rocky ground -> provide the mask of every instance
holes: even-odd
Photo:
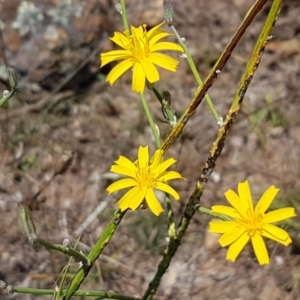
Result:
[[[60,244],[65,237],[75,240],[81,232],[82,249],[87,250],[95,241],[111,218],[117,196],[108,197],[105,189],[111,181],[109,174],[110,165],[122,154],[134,160],[139,145],[149,144],[154,150],[154,143],[138,96],[130,91],[131,78],[129,73],[111,87],[103,79],[112,66],[99,70],[99,53],[110,50],[113,46],[107,39],[116,30],[122,30],[122,22],[114,7],[115,1],[103,0],[74,1],[68,0],[27,1],[1,0],[0,5],[0,17],[3,34],[0,52],[0,92],[6,89],[5,64],[16,70],[20,80],[18,93],[0,112],[1,131],[0,150],[0,279],[17,286],[47,288],[52,288],[67,260],[66,256],[30,245],[17,224],[16,193],[29,200],[41,184],[51,176],[55,163],[66,150],[75,150],[75,158],[70,168],[65,174],[57,176],[38,198],[32,211],[39,236]],[[206,208],[216,203],[225,204],[224,193],[229,188],[236,190],[238,183],[246,179],[250,181],[253,195],[256,200],[267,187],[273,184],[281,189],[276,206],[295,206],[299,215],[300,135],[300,41],[300,1],[286,0],[273,33],[274,39],[268,44],[259,68],[246,95],[241,113],[236,120],[215,170],[207,186],[201,202]],[[261,267],[257,264],[251,248],[246,248],[235,263],[225,261],[226,249],[221,249],[217,242],[217,237],[206,232],[209,217],[198,214],[194,219],[160,286],[155,299],[260,299],[299,299],[299,269],[300,263],[299,216],[288,226],[294,242],[290,247],[276,246],[274,242],[267,243],[272,259],[270,266]],[[152,278],[165,246],[167,233],[165,214],[158,218],[151,215],[147,209],[136,212],[128,212],[111,242],[83,285],[82,289],[108,290],[133,296],[141,296]],[[206,76],[253,2],[244,0],[222,1],[173,0],[176,28],[185,38],[202,77]],[[173,186],[180,192],[181,200],[173,204],[177,222],[200,174],[218,127],[204,102],[189,122],[180,138],[167,154],[177,159],[176,169],[186,178],[186,182],[174,182]],[[221,115],[225,115],[269,8],[269,2],[249,28],[209,93]],[[162,79],[157,88],[172,93],[172,104],[179,113],[184,111],[195,91],[196,84],[186,62],[179,58],[181,62],[177,73],[161,72]],[[144,23],[153,26],[164,20],[160,1],[146,1],[128,0],[128,16],[133,25]],[[160,105],[149,91],[146,96],[163,138],[170,131],[169,126],[162,122]],[[0,293],[2,299],[51,299],[51,296],[7,295]],[[100,213],[89,227],[83,229],[82,224],[98,208]],[[76,271],[77,265],[70,268],[70,276]]]

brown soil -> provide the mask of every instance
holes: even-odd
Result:
[[[38,198],[33,213],[39,235],[43,238],[61,244],[64,238],[70,238],[75,242],[82,223],[102,203],[103,209],[91,225],[83,231],[80,248],[87,251],[101,234],[116,208],[115,203],[120,195],[107,196],[105,189],[112,180],[109,172],[110,166],[121,154],[134,160],[139,145],[149,144],[154,151],[154,143],[138,96],[130,92],[131,74],[124,75],[112,88],[104,82],[101,73],[110,70],[97,70],[98,52],[85,67],[78,70],[76,79],[65,84],[45,101],[46,96],[66,79],[70,73],[79,67],[80,58],[64,76],[59,72],[57,84],[48,80],[46,85],[22,74],[20,90],[8,106],[0,111],[1,128],[0,159],[0,279],[16,286],[43,288],[54,288],[54,282],[69,259],[60,253],[50,252],[40,247],[30,245],[18,226],[15,195],[20,192],[23,198],[30,199],[41,184],[51,176],[55,163],[65,150],[75,150],[75,158],[70,168],[65,174],[57,176]],[[201,203],[205,208],[217,203],[225,204],[224,192],[230,188],[236,190],[238,183],[249,179],[254,199],[258,199],[265,189],[272,184],[280,188],[277,204],[283,206],[294,206],[299,212],[300,156],[300,41],[300,1],[285,1],[273,34],[275,38],[268,44],[259,68],[246,94],[242,110],[233,127],[215,170],[206,187]],[[199,213],[194,218],[180,247],[162,281],[155,299],[173,300],[186,299],[300,299],[299,274],[299,234],[295,228],[299,228],[299,216],[288,227],[294,241],[293,246],[285,247],[267,243],[271,258],[271,265],[260,267],[250,247],[246,248],[235,263],[225,261],[226,250],[220,247],[215,236],[207,232],[207,225],[210,218]],[[127,213],[111,242],[80,289],[107,290],[132,296],[142,296],[154,274],[167,242],[166,213],[157,219],[147,209]],[[185,37],[203,80],[243,19],[252,2],[243,0],[182,1],[174,0],[175,24],[181,35]],[[173,203],[177,223],[195,185],[219,128],[203,102],[179,139],[166,155],[177,158],[176,169],[186,178],[186,182],[174,182],[173,186],[180,192],[181,200]],[[253,46],[268,12],[269,3],[255,19],[209,93],[221,115],[226,114]],[[167,90],[171,93],[174,110],[183,113],[197,87],[186,62],[182,59],[177,73],[161,72],[162,80],[157,86],[159,90]],[[132,1],[128,4],[128,17],[136,25],[141,23],[156,24],[163,18],[159,9],[162,1]],[[160,105],[153,95],[147,92],[147,99],[164,138],[171,128],[162,121]],[[107,1],[100,1],[112,26],[101,32],[110,35],[115,30],[121,29],[121,19]],[[51,299],[51,296],[7,295],[0,291],[0,299]],[[112,47],[103,36],[100,46],[105,49]],[[78,265],[70,267],[69,277],[76,272]],[[80,29],[84,27],[78,20],[76,24]],[[90,79],[87,83],[83,78],[88,75]],[[34,91],[35,83],[41,88]],[[93,37],[86,43],[92,43]]]

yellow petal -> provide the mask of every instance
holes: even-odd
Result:
[[[129,208],[129,202],[132,196],[133,190],[134,189],[130,189],[129,191],[125,193],[121,199],[116,203],[119,208],[120,208],[122,212],[123,211]]]
[[[292,241],[288,233],[284,230],[272,224],[264,224],[262,227],[262,236],[266,237],[273,240],[286,246],[289,245]]]
[[[124,50],[115,50],[111,51],[104,53],[101,54],[101,67],[102,67],[114,61],[127,59],[132,58],[132,55],[130,51]]]
[[[129,208],[135,207],[140,205],[144,197],[143,192],[139,187],[135,187],[131,189],[117,202],[117,204],[121,210],[122,211],[123,211]]]
[[[149,59],[145,57],[145,58],[141,60],[141,64],[144,72],[148,81],[151,83],[153,83],[159,81],[159,74],[156,68],[153,63]]]
[[[116,191],[126,188],[130,187],[135,186],[137,185],[137,181],[131,178],[125,178],[120,180],[119,180],[113,183],[106,188],[106,191],[110,194]]]
[[[156,35],[157,31],[161,32],[161,30],[159,30],[161,26],[162,27],[165,23],[165,21],[162,22],[149,30],[147,33],[147,36],[150,41],[155,35]]]
[[[106,79],[111,85],[121,76],[129,69],[133,66],[133,64],[131,60],[125,60],[119,63],[111,70]]]
[[[252,198],[249,183],[247,179],[245,182],[243,182],[239,183],[238,188],[238,194],[240,199],[245,203],[245,207],[249,208],[252,213],[253,211],[253,202]]]
[[[238,256],[241,252],[248,242],[250,238],[245,232],[244,234],[239,237],[235,242],[231,244],[228,250],[227,254],[226,259],[234,262]]]
[[[182,47],[172,42],[161,42],[156,44],[151,47],[151,52],[154,52],[168,50],[175,51],[181,53],[183,53],[183,51]]]
[[[131,170],[135,172],[137,168],[135,164],[127,158],[123,156],[119,156],[119,158],[115,163],[120,166]]]
[[[144,146],[140,146],[139,148],[138,155],[138,164],[139,168],[144,168],[148,166],[149,160],[149,155],[148,146],[142,147]]]
[[[155,31],[155,35],[154,33],[149,41],[149,47],[151,52],[153,51],[152,49],[158,41],[164,38],[169,36],[173,36],[173,34],[160,30],[156,32]],[[162,49],[165,50],[169,50],[168,48],[166,49]]]
[[[136,178],[136,172],[130,169],[116,165],[112,165],[110,170],[115,173],[127,176],[134,178]]]
[[[287,208],[283,208],[272,211],[265,214],[264,217],[263,222],[266,223],[272,223],[277,222],[296,216],[295,209],[296,208],[290,207],[285,207]]]
[[[257,213],[264,214],[271,204],[279,191],[279,189],[278,189],[273,185],[268,188],[261,197],[257,204],[255,208],[255,212]]]
[[[233,190],[229,190],[225,192],[225,196],[227,200],[237,211],[241,216],[245,217],[247,214],[247,207],[245,207],[245,204]]]
[[[151,166],[150,164],[151,169],[155,169],[159,166],[160,170],[161,168],[161,160],[163,155],[163,151],[159,149],[157,150],[156,150],[153,156],[150,161],[151,161]]]
[[[133,210],[136,210],[141,204],[145,197],[147,190],[147,189],[145,186],[142,190],[140,187],[135,187],[135,194],[134,193],[129,201],[129,208]]]
[[[153,190],[154,189],[149,188],[147,191],[146,196],[145,196],[147,204],[150,209],[154,214],[158,216],[159,215],[164,211],[157,198]]]
[[[165,172],[158,177],[157,180],[162,181],[166,181],[176,179],[186,179],[182,177],[181,174],[175,171],[167,171]]]
[[[116,44],[122,48],[127,49],[127,48],[130,44],[130,41],[128,37],[124,34],[120,32],[115,32],[113,37],[109,39],[111,40]]]
[[[160,172],[163,172],[176,162],[177,161],[173,158],[168,158],[170,159],[167,159],[160,164]]]
[[[133,26],[131,26],[131,31],[133,36],[136,36],[137,40],[143,40],[144,38],[144,34],[146,26],[147,25],[142,25],[138,27],[137,28]]]
[[[265,243],[263,239],[260,234],[255,234],[251,239],[254,251],[260,265],[269,264],[269,257],[267,249]]]
[[[236,222],[232,221],[213,221],[209,222],[209,232],[214,233],[225,233],[231,231],[233,231],[237,226]]]
[[[161,190],[173,196],[175,200],[179,200],[180,198],[179,194],[171,187],[170,186],[166,184],[161,182],[157,182],[157,185],[156,183],[155,189]]]
[[[223,248],[233,243],[239,239],[246,231],[244,228],[236,228],[231,231],[225,233],[220,237],[219,242]]]
[[[173,72],[176,72],[176,69],[179,63],[179,61],[165,54],[161,53],[153,52],[155,53],[150,53],[149,58],[152,62],[154,64],[160,67]]]
[[[134,65],[133,72],[132,87],[132,91],[139,93],[143,93],[145,88],[145,83],[146,77],[143,69],[141,64],[139,63],[135,63]]]
[[[229,216],[229,217],[234,218],[238,217],[239,215],[236,209],[235,209],[231,207],[220,205],[215,205],[211,207],[212,211],[213,212],[218,213]]]

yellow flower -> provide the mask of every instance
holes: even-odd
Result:
[[[131,34],[127,31],[123,33],[119,32],[115,32],[113,38],[109,39],[125,50],[115,50],[104,53],[101,54],[101,67],[102,67],[111,62],[119,60],[124,60],[119,63],[111,70],[106,79],[112,86],[115,81],[129,69],[133,67],[133,72],[132,89],[134,92],[143,93],[146,79],[151,83],[159,81],[159,74],[155,65],[171,71],[175,72],[179,62],[175,59],[165,54],[159,53],[157,51],[168,50],[173,50],[182,53],[183,51],[182,47],[172,42],[157,42],[164,38],[173,35],[160,29],[160,27],[166,22],[163,22],[146,32],[146,25],[140,26],[137,28],[131,26]]]
[[[220,222],[216,221],[210,222],[210,232],[223,234],[218,241],[222,247],[229,246],[226,259],[235,261],[238,256],[250,239],[256,256],[260,265],[269,264],[269,255],[263,237],[271,239],[286,246],[292,242],[287,232],[271,223],[277,222],[292,217],[296,216],[295,209],[291,207],[283,208],[268,212],[267,211],[279,191],[275,186],[270,186],[261,197],[254,209],[248,180],[238,184],[238,196],[233,190],[229,190],[224,194],[228,201],[233,207],[218,205],[212,207],[212,212],[229,216],[233,220]]]
[[[137,161],[133,162],[121,155],[114,166],[113,164],[110,171],[116,173],[130,177],[128,178],[121,179],[111,184],[107,189],[108,193],[110,194],[118,190],[130,187],[132,188],[116,203],[122,211],[123,211],[129,208],[132,210],[136,210],[142,203],[144,199],[145,199],[148,206],[155,215],[159,215],[163,210],[154,192],[154,189],[158,189],[171,195],[177,200],[179,200],[179,196],[176,191],[164,182],[169,180],[178,179],[184,179],[177,171],[165,171],[177,161],[173,158],[170,158],[161,163],[163,153],[161,150],[157,150],[151,160],[149,162],[149,157],[148,146],[142,147],[141,145],[139,148]]]

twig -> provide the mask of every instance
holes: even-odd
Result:
[[[68,287],[64,300],[69,300],[79,288],[83,280],[85,279],[93,265],[100,255],[113,236],[116,229],[124,216],[126,211],[121,212],[120,210],[116,210],[113,217],[109,223],[91,251],[87,256],[89,260],[90,264],[89,266],[85,265],[82,266],[77,273],[72,279]]]
[[[220,155],[224,146],[225,140],[238,112],[239,112],[243,99],[255,72],[258,66],[265,47],[270,38],[270,33],[274,25],[280,10],[282,0],[275,0],[273,3],[264,26],[257,41],[245,71],[223,125],[219,130],[217,137],[211,148],[210,153],[205,165],[196,185],[196,187],[187,204],[184,211],[180,222],[177,229],[177,234],[174,239],[170,239],[169,243],[165,251],[162,259],[158,266],[157,272],[148,287],[143,297],[143,300],[151,300],[155,294],[160,283],[162,277],[167,270],[173,257],[177,250],[188,227],[190,222],[196,211],[205,187],[208,180],[215,167],[216,161]]]
[[[268,0],[259,0],[252,6],[245,17],[243,22],[234,35],[216,63],[212,69],[210,73],[202,85],[196,90],[195,96],[178,122],[176,126],[172,130],[161,145],[161,149],[166,152],[180,135],[183,129],[188,121],[192,116],[202,101],[208,90],[212,86],[218,75],[221,71],[230,57],[233,50],[254,18],[262,8]]]
[[[86,291],[82,290],[78,290],[74,295],[76,296],[89,297],[99,297],[95,299],[109,299],[130,300],[138,300],[141,298],[137,297],[131,297],[114,293],[113,292],[97,291],[89,291],[91,290]],[[29,288],[17,287],[13,287],[13,292],[16,293],[28,294],[37,295],[54,295],[55,291],[50,289],[39,289]],[[66,290],[62,290],[60,295],[64,295],[66,294]]]

